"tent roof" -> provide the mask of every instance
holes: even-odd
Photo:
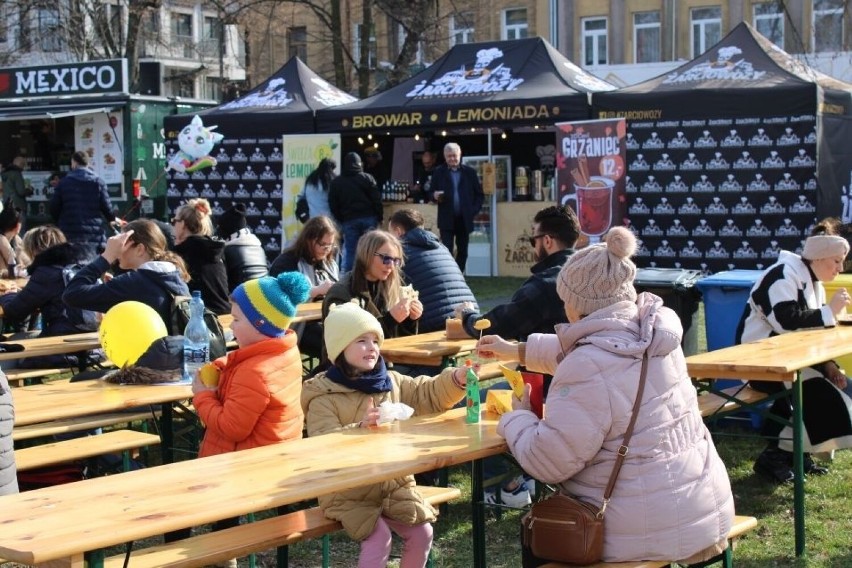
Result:
[[[317,128],[322,132],[361,130],[400,130],[415,131],[440,127],[500,126],[550,124],[557,121],[588,118],[588,93],[609,90],[616,88],[576,66],[542,38],[455,45],[433,64],[408,80],[386,91],[342,107],[317,111]]]
[[[235,129],[259,136],[314,132],[314,111],[356,101],[357,99],[331,85],[314,72],[295,55],[277,71],[256,87],[238,99],[197,113],[206,123],[219,125],[219,132],[231,135]],[[171,120],[175,126],[182,126],[190,120],[192,115],[177,115],[166,119],[167,130]]]
[[[744,21],[738,25],[720,41],[701,55],[671,71],[647,81],[608,93],[595,94],[591,97],[596,110],[647,107],[651,106],[661,109],[663,119],[700,114],[716,116],[722,114],[788,114],[792,112],[815,112],[816,85],[828,90],[852,91],[852,86],[813,69],[779,48]],[[771,96],[767,92],[758,100],[733,91],[758,90],[773,89]],[[679,97],[677,104],[669,100],[668,95]],[[686,100],[682,99],[684,91],[689,91],[690,97]]]

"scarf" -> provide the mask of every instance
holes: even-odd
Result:
[[[333,365],[326,371],[326,377],[333,382],[364,393],[369,394],[388,392],[392,390],[392,383],[387,371],[384,359],[380,357],[375,367],[371,371],[363,373],[356,378],[352,378],[345,376],[338,366]]]

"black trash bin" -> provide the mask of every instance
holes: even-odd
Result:
[[[637,293],[649,292],[659,296],[663,299],[664,305],[675,311],[680,318],[684,331],[682,343],[683,352],[687,356],[698,353],[698,345],[697,326],[693,325],[693,320],[698,308],[701,295],[699,290],[695,286],[695,282],[701,278],[701,271],[673,268],[638,268],[634,284]]]

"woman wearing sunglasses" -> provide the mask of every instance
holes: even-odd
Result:
[[[357,246],[353,270],[344,275],[339,282],[330,288],[324,300],[322,314],[324,319],[328,315],[329,305],[347,303],[354,300],[362,308],[377,318],[382,326],[385,338],[389,338],[416,334],[418,330],[417,323],[423,312],[423,306],[416,294],[410,287],[403,287],[400,267],[403,263],[402,246],[396,237],[390,233],[380,230],[373,230],[361,237]]]
[[[333,221],[328,216],[320,215],[311,218],[306,222],[294,243],[282,252],[272,263],[269,274],[276,277],[283,272],[297,271],[306,276],[311,285],[309,293],[309,302],[321,301],[331,287],[339,280],[338,253],[339,233]],[[321,322],[303,322],[293,326],[299,337],[299,348],[301,352],[322,360],[323,334],[323,327]]]

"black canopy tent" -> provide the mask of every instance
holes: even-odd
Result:
[[[852,86],[811,69],[770,42],[744,22],[704,54],[670,72],[640,84],[592,96],[593,116],[603,118],[626,117],[628,126],[627,223],[642,239],[637,263],[646,266],[693,268],[709,272],[734,268],[759,268],[773,263],[780,249],[797,250],[817,218],[841,214],[846,188],[842,186],[852,169],[852,155],[846,142],[852,134]]]
[[[437,129],[547,125],[560,121],[585,119],[589,117],[588,93],[615,89],[611,85],[577,67],[543,39],[538,37],[518,40],[456,45],[434,63],[410,79],[386,91],[341,107],[317,110],[317,132],[365,132],[369,131],[421,133]]]
[[[178,205],[191,198],[202,197],[210,200],[215,217],[235,203],[245,204],[248,225],[263,243],[270,257],[276,256],[281,250],[283,200],[291,197],[282,181],[283,157],[281,144],[283,134],[314,134],[314,114],[316,110],[358,100],[327,82],[309,68],[297,57],[293,57],[274,74],[248,93],[233,101],[198,113],[165,117],[164,122],[168,157],[178,150],[177,135],[197,114],[207,127],[216,127],[215,131],[225,137],[210,153],[217,163],[212,167],[185,173],[169,170],[167,194],[168,212],[170,216]]]
[[[289,133],[314,133],[314,114],[317,110],[353,102],[357,99],[331,85],[314,72],[295,55],[269,78],[238,99],[197,113],[206,124],[218,125],[218,130],[229,136],[255,136],[259,137],[278,136]],[[177,132],[191,120],[193,115],[176,115],[165,118],[166,132]]]

